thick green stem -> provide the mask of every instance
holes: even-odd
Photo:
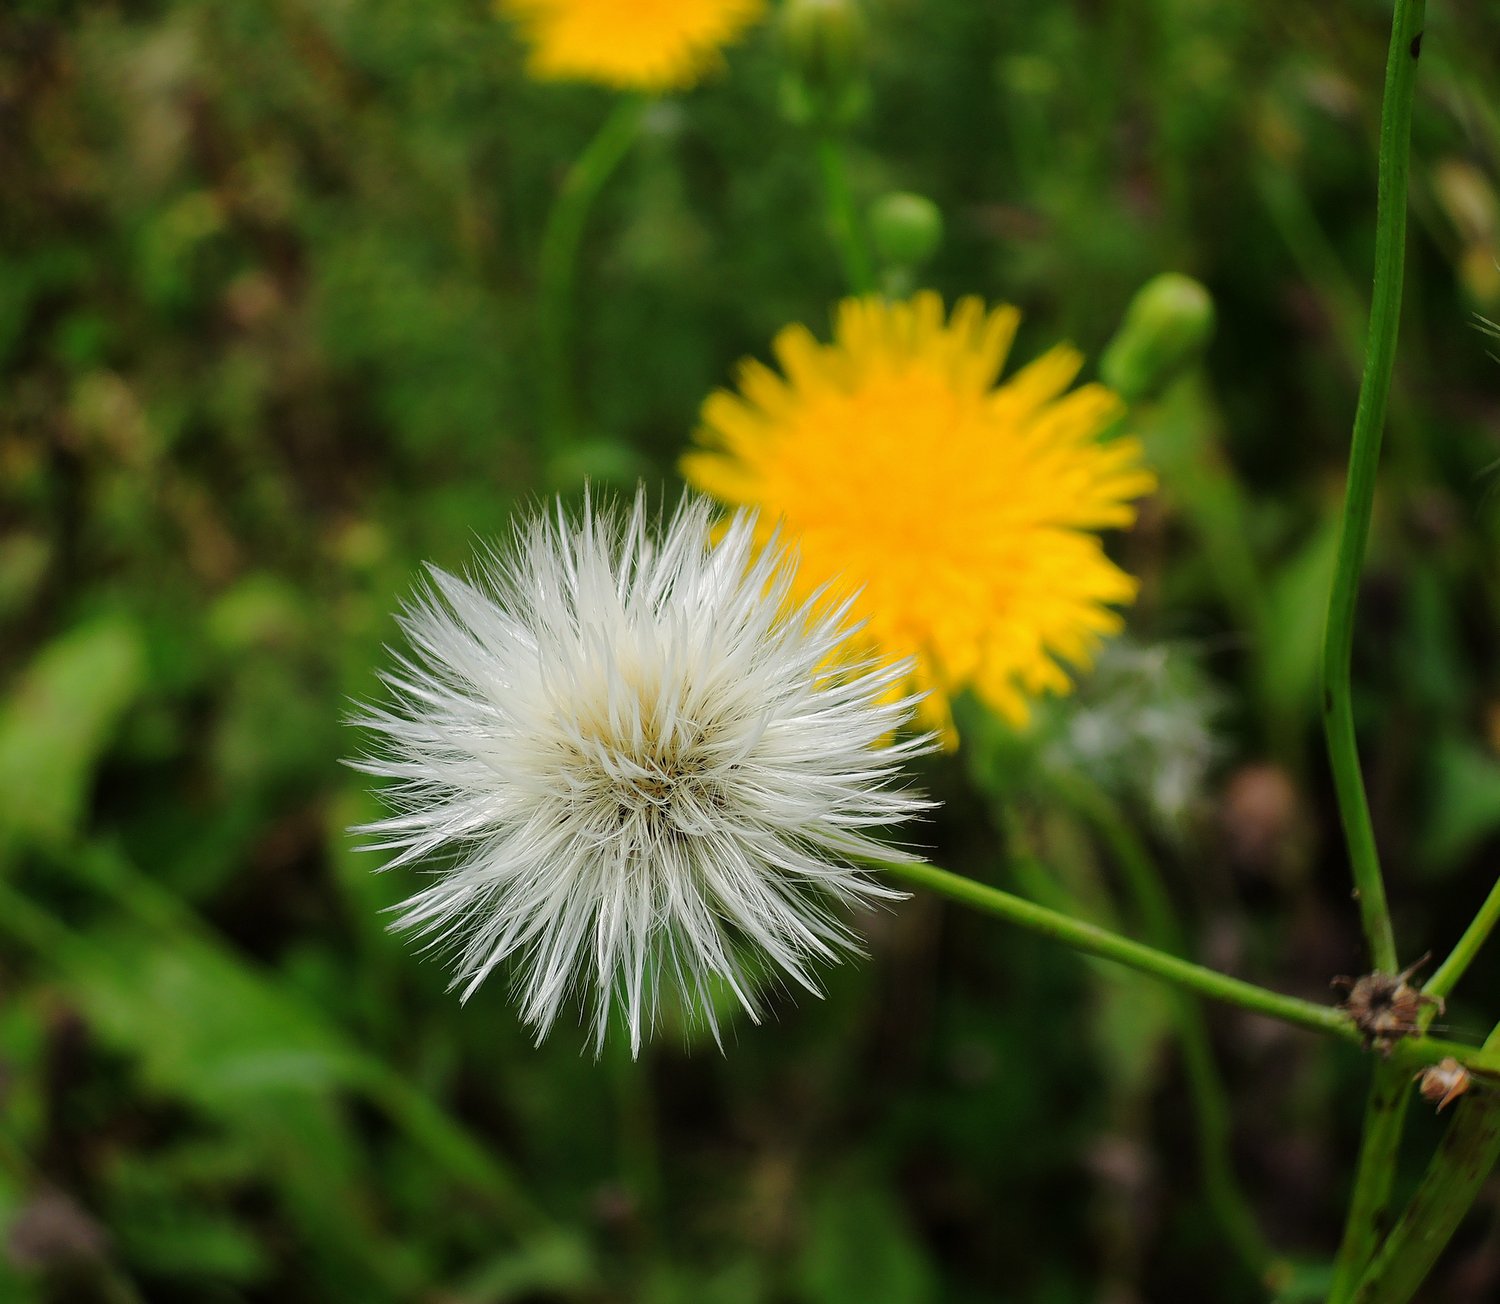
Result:
[[[1396,1061],[1377,1063],[1366,1109],[1361,1150],[1342,1242],[1338,1254],[1327,1304],[1348,1304],[1389,1220],[1389,1206],[1395,1173],[1395,1163],[1411,1093],[1410,1073]]]
[[[1395,356],[1402,293],[1412,101],[1426,0],[1396,0],[1386,74],[1380,139],[1374,288],[1364,369],[1354,424],[1338,555],[1326,626],[1323,663],[1323,711],[1330,758],[1372,968],[1390,973],[1397,969],[1397,953],[1358,754],[1353,715],[1350,676],[1356,600],[1369,531],[1382,434]]]
[[[1426,0],[1396,0],[1384,86],[1379,151],[1374,286],[1363,377],[1356,411],[1338,553],[1325,634],[1323,666],[1323,703],[1325,731],[1361,918],[1373,969],[1389,973],[1397,971],[1397,952],[1359,759],[1352,707],[1351,666],[1356,601],[1371,520],[1382,433],[1395,358],[1402,294],[1412,105]],[[1396,1062],[1378,1065],[1372,1085],[1354,1192],[1337,1261],[1329,1304],[1342,1304],[1350,1298],[1377,1244],[1387,1212],[1410,1087]]]
[[[828,223],[849,289],[857,296],[873,292],[874,282],[871,259],[860,229],[846,172],[842,142],[835,136],[826,132],[818,138],[817,150]]]
[[[1476,1092],[1463,1099],[1426,1174],[1394,1229],[1375,1255],[1353,1296],[1354,1304],[1405,1304],[1413,1298],[1439,1255],[1445,1248],[1500,1158],[1500,1096],[1488,1091]],[[1500,1051],[1500,1026],[1486,1042],[1486,1049]]]
[[[546,451],[555,457],[578,436],[578,415],[575,401],[576,381],[570,359],[573,312],[573,293],[580,243],[588,214],[600,190],[634,143],[647,101],[633,96],[619,101],[594,138],[568,170],[548,217],[539,255],[539,324],[544,393],[544,426],[542,434]]]
[[[1412,1298],[1479,1193],[1481,1187],[1500,1159],[1500,1095],[1493,1086],[1467,1097],[1398,1224],[1366,1270],[1352,1298],[1355,1304],[1403,1304]],[[1429,996],[1448,996],[1500,919],[1500,883],[1499,879],[1455,947],[1423,989]],[[1500,1056],[1500,1029],[1497,1025],[1481,1052]],[[1430,1006],[1421,1016],[1424,1029],[1437,1011]]]
[[[1500,878],[1497,879],[1486,900],[1451,952],[1424,986],[1424,991],[1431,996],[1446,997],[1454,988],[1500,919]]]
[[[1095,925],[1025,900],[1004,891],[927,864],[908,862],[871,862],[893,878],[932,891],[1089,954],[1121,964],[1218,1001],[1225,1002],[1305,1028],[1359,1042],[1360,1035],[1346,1015],[1336,1008],[1282,995],[1182,959]]]

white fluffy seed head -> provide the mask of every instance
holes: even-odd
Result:
[[[903,859],[871,834],[910,819],[929,804],[902,786],[900,766],[932,741],[898,735],[915,702],[901,692],[908,664],[849,663],[847,609],[818,598],[796,607],[789,596],[794,560],[780,546],[755,547],[752,517],[737,514],[712,542],[707,501],[688,501],[660,531],[649,528],[643,492],[631,511],[540,517],[518,527],[509,553],[485,555],[475,575],[463,580],[435,568],[399,620],[413,651],[385,676],[391,704],[366,708],[356,723],[374,732],[377,746],[353,765],[387,781],[388,817],[356,829],[393,867],[435,859],[431,884],[403,904],[395,924],[450,952],[465,1000],[502,961],[510,964],[523,1017],[541,1040],[575,993],[592,1005],[596,1051],[619,1004],[636,1054],[665,984],[675,985],[718,1038],[710,992],[720,982],[757,1018],[756,994],[745,963],[755,953],[814,994],[813,966],[859,946],[841,915],[846,906],[897,896],[856,865],[860,857]]]

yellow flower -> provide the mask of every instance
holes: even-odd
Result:
[[[529,68],[540,79],[582,79],[621,89],[656,93],[689,87],[721,61],[720,49],[735,38],[763,12],[764,0],[498,0],[500,9],[517,18],[532,46]]]
[[[1000,385],[996,383],[1019,321],[1017,309],[965,298],[946,321],[941,298],[929,291],[899,304],[872,298],[845,301],[838,310],[833,343],[821,344],[801,325],[783,329],[772,345],[783,375],[751,360],[741,365],[738,393],[716,392],[705,402],[697,440],[707,447],[683,458],[687,481],[728,504],[760,507],[764,536],[781,520],[801,555],[798,581],[805,593],[831,580],[835,596],[859,591],[853,613],[866,621],[861,637],[882,656],[915,657],[914,686],[927,691],[922,718],[954,745],[950,699],[966,686],[1015,725],[1025,724],[1029,697],[1072,688],[1064,663],[1085,667],[1102,637],[1121,628],[1121,616],[1109,606],[1133,599],[1136,582],[1108,559],[1094,530],[1133,524],[1136,499],[1155,488],[1137,440],[1099,438],[1124,411],[1120,398],[1096,383],[1065,392],[1082,366],[1081,354],[1056,346]]]

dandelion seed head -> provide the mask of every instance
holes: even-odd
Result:
[[[910,819],[927,804],[903,786],[901,765],[930,741],[898,733],[913,711],[901,663],[849,660],[849,603],[793,597],[794,561],[773,539],[759,544],[754,519],[741,513],[711,542],[707,501],[689,501],[658,531],[649,527],[643,495],[630,510],[537,518],[519,527],[510,550],[489,554],[465,580],[436,569],[400,619],[411,649],[385,677],[391,701],[361,714],[376,746],[355,765],[385,780],[390,815],[358,829],[393,867],[439,860],[428,885],[401,906],[396,922],[450,955],[465,1000],[501,964],[509,965],[523,1017],[541,1039],[575,996],[591,1006],[595,1046],[602,1046],[613,1008],[622,1011],[634,1053],[655,1019],[662,986],[672,984],[718,1037],[711,990],[724,983],[753,1018],[760,1012],[746,957],[754,954],[808,991],[818,991],[814,967],[858,947],[845,909],[895,895],[856,863],[862,858],[904,859],[873,835]]]

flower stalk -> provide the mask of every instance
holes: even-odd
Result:
[[[1410,1073],[1399,1063],[1386,1061],[1376,1067],[1366,1107],[1361,1146],[1344,1233],[1335,1262],[1333,1282],[1328,1295],[1328,1304],[1346,1304],[1378,1244],[1378,1228],[1387,1220],[1395,1172],[1395,1160],[1411,1095]]]
[[[1484,903],[1448,956],[1424,985],[1423,990],[1426,995],[1444,998],[1452,991],[1500,920],[1500,876],[1496,881]]]
[[[936,892],[958,902],[1084,952],[1129,967],[1198,994],[1298,1026],[1355,1042],[1361,1037],[1342,1010],[1274,992],[1183,959],[1096,925],[940,868],[922,863],[880,863],[877,867],[904,883]]]
[[[1363,376],[1355,416],[1338,553],[1326,624],[1322,673],[1325,734],[1361,917],[1373,969],[1389,973],[1398,970],[1397,951],[1358,754],[1352,709],[1351,670],[1355,609],[1372,514],[1382,434],[1394,366],[1403,284],[1411,116],[1426,0],[1396,0],[1383,91],[1379,154],[1374,285]],[[1329,1304],[1348,1301],[1378,1241],[1378,1228],[1386,1213],[1410,1090],[1394,1065],[1378,1065],[1371,1089],[1355,1187],[1336,1264]]]
[[[1355,416],[1339,546],[1325,632],[1323,664],[1323,713],[1330,759],[1372,968],[1390,973],[1398,969],[1396,947],[1359,760],[1352,710],[1351,669],[1355,608],[1370,526],[1382,435],[1394,364],[1403,285],[1410,131],[1414,88],[1426,0],[1397,0],[1387,63],[1379,150],[1375,276],[1364,371]]]
[[[1141,972],[1213,1000],[1361,1045],[1364,1037],[1344,1010],[1278,993],[1181,958],[1086,921],[947,870],[920,862],[893,862],[864,857],[860,862],[908,885],[930,891],[1078,950]],[[1413,1036],[1392,1044],[1385,1063],[1409,1076],[1414,1069],[1452,1056],[1491,1086],[1500,1086],[1500,1049],[1475,1047],[1429,1036]]]
[[[618,102],[588,146],[568,170],[547,220],[539,255],[539,326],[544,392],[543,448],[554,459],[578,438],[579,424],[571,359],[574,284],[583,230],[595,199],[635,142],[648,99],[629,95]]]
[[[858,295],[868,294],[875,288],[871,259],[858,220],[848,179],[842,142],[831,133],[824,133],[818,140],[817,151],[828,223],[850,293]]]

